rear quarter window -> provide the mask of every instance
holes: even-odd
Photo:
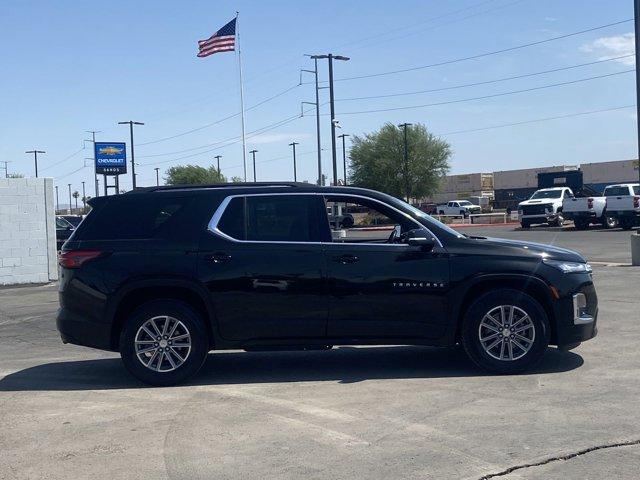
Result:
[[[189,209],[193,203],[193,197],[158,194],[156,195],[126,195],[110,198],[106,204],[99,209],[88,224],[82,230],[80,240],[118,240],[170,238],[172,233],[179,233],[181,218],[189,214]]]

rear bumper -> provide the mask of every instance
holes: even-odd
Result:
[[[111,345],[111,326],[108,324],[92,322],[71,312],[64,308],[60,308],[57,313],[56,324],[57,328],[60,333],[63,342],[105,350],[112,350]]]

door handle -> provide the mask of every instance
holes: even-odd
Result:
[[[343,265],[355,263],[359,261],[359,257],[358,257],[354,255],[347,254],[336,257],[334,257],[334,261],[343,264]]]
[[[223,263],[228,261],[231,260],[231,256],[228,254],[222,252],[218,252],[213,254],[205,256],[205,260],[215,263]]]

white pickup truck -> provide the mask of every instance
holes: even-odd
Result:
[[[481,213],[481,207],[470,202],[466,200],[457,200],[447,202],[449,203],[437,205],[437,211],[439,215],[456,216],[468,217],[471,214],[477,214]]]
[[[563,201],[567,198],[575,198],[571,189],[567,187],[555,187],[537,190],[529,200],[518,203],[518,215],[522,228],[528,229],[532,224],[548,223],[550,225],[562,226],[564,221],[563,210]]]
[[[640,225],[640,184],[619,184],[606,187],[603,194],[606,198],[606,204],[607,216],[617,220],[619,224],[623,229],[627,230],[631,229],[634,225]]]
[[[606,227],[612,227],[616,226],[616,221],[607,215],[606,200],[606,196],[590,195],[585,196],[583,191],[583,195],[579,197],[565,197],[562,203],[562,211],[564,219],[573,220],[576,230],[584,230],[588,228],[591,223],[604,225]],[[588,189],[588,193],[594,193],[592,189]]]

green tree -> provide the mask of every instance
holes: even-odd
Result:
[[[166,184],[171,185],[202,184],[209,184],[222,183],[226,182],[226,178],[222,175],[218,173],[217,169],[213,166],[207,168],[195,165],[185,165],[183,166],[177,166],[169,168],[166,172]]]
[[[230,179],[232,183],[242,183],[245,181],[242,178],[237,176],[234,176]]]
[[[355,186],[369,188],[381,191],[399,198],[422,198],[438,191],[441,179],[449,170],[449,159],[452,153],[450,145],[442,139],[427,131],[425,125],[419,124],[407,127],[408,170],[405,168],[404,153],[404,130],[388,122],[379,131],[361,136],[354,136],[350,156],[350,184]],[[406,193],[406,183],[410,189]]]

